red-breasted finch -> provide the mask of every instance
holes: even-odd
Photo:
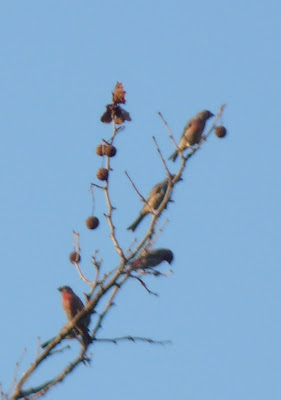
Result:
[[[61,292],[62,298],[62,305],[68,319],[68,320],[72,320],[80,311],[84,309],[84,305],[80,298],[79,298],[69,286],[62,286],[57,289]],[[76,335],[81,335],[82,340],[84,345],[87,346],[92,342],[92,338],[89,334],[88,326],[90,322],[90,318],[91,318],[90,314],[86,314],[76,325],[75,331]]]

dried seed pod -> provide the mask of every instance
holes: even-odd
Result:
[[[87,227],[87,228],[92,230],[97,228],[99,224],[99,220],[98,218],[94,216],[91,216],[87,218],[85,222]]]
[[[115,107],[115,120],[116,124],[121,124],[125,121],[131,121],[131,118],[129,112],[126,111],[126,110],[119,106]]]
[[[81,261],[81,257],[79,253],[74,251],[70,253],[69,258],[70,262],[73,263],[75,262],[78,263]]]
[[[114,87],[114,91],[112,94],[112,98],[114,103],[120,103],[125,104],[126,100],[125,101],[126,92],[124,91],[124,87],[123,83],[119,82],[117,82],[115,88]]]
[[[109,146],[105,146],[104,150],[104,154],[108,156],[109,157],[114,157],[117,151],[116,147],[112,145],[107,145]]]
[[[113,105],[111,104],[107,105],[106,106],[106,110],[103,115],[102,115],[100,119],[102,121],[100,122],[107,123],[111,123],[112,121],[112,113]]]
[[[98,179],[102,181],[106,181],[108,178],[108,169],[104,168],[101,168],[97,171],[96,175]]]
[[[96,154],[100,156],[103,156],[105,153],[105,145],[101,144],[97,146],[96,149]]]
[[[226,135],[227,131],[225,127],[223,126],[216,126],[215,129],[215,133],[217,137],[222,138]]]

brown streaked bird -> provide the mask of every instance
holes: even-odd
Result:
[[[139,256],[133,261],[130,264],[131,268],[136,270],[139,269],[144,269],[151,268],[157,266],[164,261],[167,261],[170,265],[173,260],[174,256],[173,257],[173,253],[170,249],[160,248],[159,249],[155,249],[150,251],[148,251]]]
[[[62,286],[57,289],[61,292],[62,298],[62,305],[68,319],[68,320],[72,320],[80,311],[84,309],[84,305],[80,298],[79,298],[69,286]],[[92,338],[89,334],[88,326],[90,322],[90,314],[86,314],[76,325],[76,327],[74,331],[76,335],[81,335],[84,346],[88,346],[92,342]]]
[[[208,110],[202,110],[196,115],[188,121],[182,133],[178,147],[182,152],[187,148],[199,143],[201,139],[205,126],[207,120],[215,115]],[[177,149],[169,158],[174,162],[178,156],[179,152]]]
[[[146,200],[146,202],[143,207],[135,221],[126,229],[130,230],[135,231],[135,230],[144,217],[148,214],[152,212],[157,210],[161,204],[165,196],[169,183],[169,178],[166,178],[165,180],[155,185],[152,189],[149,195]],[[171,179],[173,179],[175,175],[171,175]]]

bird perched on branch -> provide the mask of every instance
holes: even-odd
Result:
[[[155,185],[152,189],[149,195],[146,200],[146,202],[143,207],[137,219],[126,229],[134,231],[145,216],[150,213],[157,210],[162,202],[165,196],[169,183],[169,178],[166,178],[165,180]],[[171,179],[173,179],[175,175],[171,175]]]
[[[62,305],[68,319],[68,320],[72,320],[80,311],[84,309],[84,305],[80,298],[79,298],[69,286],[62,286],[57,289],[61,292],[62,298]],[[88,326],[90,322],[90,318],[91,318],[90,314],[86,314],[79,322],[78,321],[74,330],[75,335],[81,335],[82,340],[84,345],[87,346],[92,342],[92,338],[89,334]]]
[[[205,127],[206,121],[214,115],[213,113],[207,110],[201,111],[191,119],[187,123],[182,133],[178,147],[182,151],[187,148],[199,143],[200,141]],[[179,152],[177,149],[169,158],[174,162],[178,156]]]
[[[173,260],[174,256],[172,251],[168,249],[158,248],[160,249],[155,249],[147,252],[137,257],[130,265],[132,269],[144,269],[151,268],[157,266],[164,261],[167,261],[170,265]]]

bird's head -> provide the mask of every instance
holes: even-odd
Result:
[[[166,261],[170,264],[171,264],[174,258],[173,252],[171,250],[167,249],[164,250],[166,250],[165,257],[165,261]]]
[[[202,111],[198,113],[198,117],[203,120],[205,121],[214,116],[214,115],[211,111],[207,110],[202,110]]]
[[[72,294],[73,292],[73,290],[68,286],[65,285],[60,287],[59,286],[58,291],[59,291],[63,294],[65,293]]]

